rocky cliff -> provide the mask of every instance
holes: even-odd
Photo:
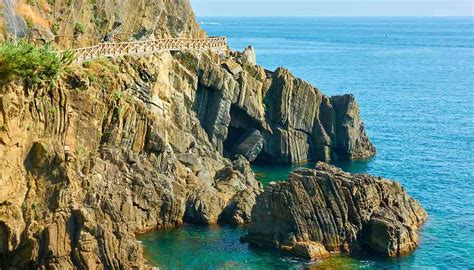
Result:
[[[53,1],[39,0],[1,0],[0,5],[1,12],[0,29],[0,40],[10,37],[27,37],[31,40],[37,42],[52,41],[62,47],[75,47],[95,45],[99,42],[111,40],[122,41],[133,39],[147,39],[157,37],[199,37],[205,35],[194,19],[194,14],[188,1],[176,0],[155,0],[151,1],[135,0],[57,0]]]
[[[357,103],[352,95],[329,97],[322,94],[319,90],[302,80],[295,77],[286,69],[280,68],[273,72],[267,70],[248,60],[254,53],[252,48],[248,48],[244,53],[231,53],[229,57],[222,60],[220,66],[210,61],[192,61],[198,63],[195,68],[198,75],[198,86],[195,110],[212,143],[216,146],[217,150],[231,157],[236,154],[243,154],[251,160],[258,159],[262,162],[287,164],[314,161],[340,159],[365,159],[375,154],[375,148],[367,137]]]
[[[11,84],[4,87],[0,95],[0,157],[1,176],[0,203],[0,239],[4,239],[0,250],[3,266],[26,268],[42,266],[63,269],[74,265],[80,268],[143,268],[143,260],[140,247],[133,233],[175,226],[185,222],[211,224],[221,222],[239,224],[249,222],[251,208],[260,189],[247,160],[238,158],[231,162],[223,157],[210,142],[193,110],[198,78],[168,53],[155,56],[137,59],[128,58],[115,61],[101,60],[78,67],[55,87],[26,88],[20,84]]]
[[[309,259],[316,259],[329,256],[329,252],[351,252],[363,249],[387,256],[398,256],[414,250],[418,244],[418,238],[417,229],[425,222],[427,215],[416,200],[410,197],[398,183],[378,177],[362,174],[348,174],[337,168],[323,163],[318,163],[315,169],[299,169],[291,173],[287,182],[275,183],[271,184],[258,198],[251,217],[252,221],[248,228],[248,235],[242,239],[258,246],[268,246],[278,248]]]
[[[341,159],[363,159],[375,155],[375,149],[367,137],[355,98],[350,95],[331,97],[324,96],[319,90],[302,80],[294,77],[288,70],[280,68],[272,72],[256,65],[256,57],[254,49],[250,47],[243,52],[227,52],[227,56],[213,56],[213,61],[201,60],[207,56],[184,54],[182,63],[190,72],[198,74],[198,84],[194,109],[211,142],[220,153],[230,157],[242,155],[251,161],[256,160],[272,163],[299,163],[310,161]],[[102,41],[117,41],[143,39],[152,39],[156,37],[200,37],[205,35],[196,22],[188,1],[157,0],[153,1],[87,1],[83,0],[46,2],[42,1],[3,0],[2,22],[5,26],[0,29],[0,35],[4,37],[26,37],[38,43],[52,41],[58,46],[68,48],[92,45]]]
[[[365,158],[375,154],[375,149],[366,136],[357,105],[352,96],[326,97],[317,89],[281,68],[272,72],[256,65],[256,55],[251,47],[242,52],[230,52],[220,56],[211,52],[193,53],[162,53],[142,58],[130,57],[114,59],[103,59],[74,66],[69,74],[55,84],[46,83],[33,87],[20,80],[0,87],[0,267],[68,269],[74,267],[82,269],[128,269],[145,267],[140,245],[135,238],[136,233],[179,225],[185,222],[208,224],[220,222],[235,224],[248,223],[261,186],[255,179],[248,162],[295,163],[310,160],[327,160],[337,158]],[[60,47],[74,47],[94,44],[100,41],[189,36],[199,37],[204,35],[196,23],[188,1],[161,0],[149,1],[42,1],[2,0],[0,27],[0,37],[25,36],[36,42],[53,41]]]

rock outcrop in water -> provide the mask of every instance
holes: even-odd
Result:
[[[298,169],[290,175],[287,182],[273,183],[258,197],[252,215],[252,221],[248,227],[248,235],[242,239],[258,246],[268,246],[290,251],[297,255],[311,259],[326,257],[331,252],[350,252],[361,249],[366,249],[376,253],[388,256],[396,256],[410,252],[415,249],[418,243],[417,229],[425,222],[427,215],[416,200],[410,197],[398,183],[377,177],[364,174],[348,174],[337,168],[324,163],[318,163],[315,169]]]
[[[360,117],[358,105],[352,95],[326,97],[317,89],[300,79],[296,78],[286,69],[280,68],[274,72],[249,64],[245,53],[232,53],[231,58],[227,58],[221,67],[214,62],[196,58],[192,62],[197,63],[195,68],[198,74],[198,88],[195,109],[203,127],[212,142],[220,153],[235,153],[235,145],[246,141],[249,134],[254,134],[255,138],[245,148],[251,152],[237,151],[252,160],[256,158],[263,162],[289,164],[310,161],[326,161],[336,159],[362,159],[370,157],[375,154],[375,148],[366,135],[363,122]],[[259,137],[254,131],[259,131],[263,138],[263,148],[259,144]]]
[[[28,87],[20,81],[0,87],[0,268],[103,269],[133,269],[145,267],[141,248],[134,234],[157,229],[178,226],[184,222],[211,224],[218,222],[237,224],[248,223],[261,188],[249,166],[249,161],[258,160],[276,163],[294,163],[309,160],[326,160],[336,158],[365,158],[374,154],[375,150],[365,134],[356,103],[351,95],[330,98],[323,95],[315,88],[282,69],[271,72],[256,65],[255,51],[249,47],[242,53],[228,51],[226,56],[212,53],[162,53],[142,58],[132,57],[98,60],[74,67],[73,71],[53,86]],[[9,12],[0,14],[0,38],[10,37],[7,14],[13,15],[16,21],[25,21],[27,35],[38,42],[54,40],[59,47],[91,45],[103,40],[123,40],[159,37],[199,37],[205,35],[195,21],[188,1],[62,1],[6,1]]]

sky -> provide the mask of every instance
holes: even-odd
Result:
[[[261,0],[191,0],[194,10],[198,16],[202,17],[207,16],[474,16],[474,0],[364,0]]]

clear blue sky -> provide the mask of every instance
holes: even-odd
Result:
[[[197,15],[198,16],[474,16],[474,0],[368,0],[190,0]]]

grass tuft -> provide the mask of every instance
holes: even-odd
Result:
[[[0,45],[0,84],[4,84],[16,80],[22,80],[31,85],[39,85],[49,82],[53,84],[63,75],[69,70],[69,66],[74,62],[74,55],[71,51],[61,54],[54,49],[52,45],[48,44],[39,47],[25,41],[20,41],[16,44],[10,41],[7,41]]]

